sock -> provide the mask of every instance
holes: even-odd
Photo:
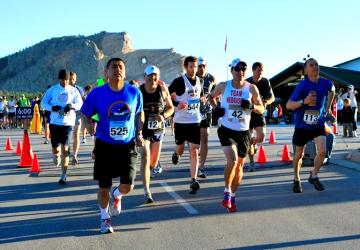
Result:
[[[121,199],[122,195],[120,191],[119,192],[119,188],[116,188],[114,192],[113,191],[113,196],[118,198]]]
[[[229,188],[225,188],[224,191],[225,192],[229,192],[230,194],[230,189]]]
[[[99,206],[100,209],[101,219],[109,219],[110,217],[110,215],[108,211],[108,205],[106,208],[102,208]]]

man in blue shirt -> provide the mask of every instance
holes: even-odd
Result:
[[[101,216],[101,233],[112,233],[113,229],[111,225],[110,215],[119,215],[121,211],[121,202],[122,196],[130,192],[134,187],[134,182],[136,174],[136,165],[137,157],[136,146],[143,146],[142,130],[144,119],[142,94],[139,89],[125,82],[125,64],[123,60],[119,58],[112,58],[107,63],[105,71],[105,76],[108,81],[107,83],[92,90],[87,97],[81,109],[85,123],[90,134],[95,134],[96,138],[95,145],[93,152],[95,156],[94,171],[94,180],[97,180],[99,185],[98,198]],[[112,197],[110,207],[109,206],[110,197],[109,193],[112,185],[112,178],[120,177],[120,184],[111,190]],[[100,120],[95,124],[90,118],[97,113]]]
[[[330,81],[319,76],[320,70],[319,66],[316,60],[310,57],[304,64],[304,72],[306,76],[304,80],[299,83],[290,97],[287,103],[286,108],[295,112],[295,130],[293,136],[293,143],[296,147],[293,163],[295,178],[294,176],[293,191],[296,193],[301,193],[302,191],[300,176],[300,170],[304,153],[305,146],[308,141],[314,140],[315,142],[317,153],[314,160],[314,165],[309,177],[308,181],[313,184],[316,190],[323,191],[324,187],[320,182],[317,175],[323,163],[326,153],[326,145],[325,122],[326,117],[332,115],[331,107],[335,93],[334,85]]]

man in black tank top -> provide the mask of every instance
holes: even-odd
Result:
[[[163,137],[165,130],[165,120],[172,115],[174,109],[170,95],[166,86],[163,82],[160,81],[160,71],[156,66],[150,65],[145,68],[144,75],[144,84],[140,86],[140,90],[143,96],[143,107],[145,115],[145,119],[142,132],[144,141],[144,146],[141,150],[141,170],[144,188],[145,200],[145,204],[152,203],[154,202],[150,188],[150,170],[154,173],[161,173],[162,170],[159,161]]]
[[[252,136],[250,148],[248,153],[250,162],[250,165],[245,167],[246,170],[251,172],[255,170],[254,155],[256,152],[256,143],[263,143],[265,138],[266,130],[266,123],[264,115],[252,112],[251,116],[250,125],[250,133]],[[266,109],[267,105],[270,105],[275,99],[269,80],[263,77],[262,78],[263,68],[263,64],[259,62],[255,62],[252,67],[253,76],[245,80],[257,86],[265,109]],[[255,138],[253,133],[255,128]]]
[[[201,178],[206,178],[205,169],[205,162],[207,157],[208,149],[208,144],[209,128],[212,122],[212,108],[209,102],[200,105],[201,118],[200,129],[200,158],[198,176]],[[201,57],[199,57],[198,60],[199,61],[198,65],[198,69],[196,74],[199,78],[203,80],[202,83],[202,96],[207,98],[212,90],[214,89],[216,85],[214,76],[207,72],[207,62]]]

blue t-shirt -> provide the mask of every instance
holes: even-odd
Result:
[[[143,111],[143,99],[140,90],[126,82],[124,86],[120,91],[113,91],[107,83],[99,87],[94,88],[89,94],[83,104],[81,111],[86,117],[91,117],[97,113],[99,117],[99,121],[97,124],[96,133],[96,137],[110,144],[126,144],[135,139],[136,133],[136,128],[135,124],[136,120],[136,115]]]
[[[324,78],[320,78],[317,83],[312,82],[307,77],[297,85],[293,93],[291,94],[290,99],[292,101],[298,101],[306,98],[310,91],[315,91],[317,98],[316,106],[312,106],[304,105],[294,111],[295,117],[295,128],[310,129],[317,127],[324,127],[325,120],[326,116],[325,103],[327,96],[328,92],[332,89],[333,85],[332,82]]]

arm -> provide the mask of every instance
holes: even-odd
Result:
[[[264,107],[266,107],[266,106],[271,104],[275,101],[275,97],[272,89],[270,86],[270,97],[263,101]]]
[[[88,117],[82,113],[81,112],[81,116],[82,120],[84,123],[86,127],[86,128],[90,135],[94,135],[96,130],[96,123],[89,117]]]
[[[223,94],[225,89],[226,83],[227,82],[222,82],[217,85],[216,86],[211,92],[208,99],[210,104],[213,108],[216,108],[218,104],[218,102],[217,101],[219,96]]]
[[[164,120],[165,120],[171,116],[174,112],[174,108],[169,91],[168,91],[166,87],[165,90],[165,98],[166,108],[167,108],[166,112],[163,113],[163,116]]]
[[[250,91],[252,95],[252,100],[251,100],[254,105],[254,107],[253,111],[257,113],[262,114],[264,111],[264,106],[261,100],[261,99],[258,88],[253,84],[251,84],[250,87]]]
[[[332,115],[332,105],[335,95],[335,88],[333,84],[332,87],[330,91],[328,91],[327,98],[326,107],[326,111],[328,116]]]
[[[142,136],[142,132],[143,126],[145,119],[144,111],[140,111],[142,112],[137,113],[135,119],[136,137],[136,145],[141,147],[144,146],[144,140]]]

